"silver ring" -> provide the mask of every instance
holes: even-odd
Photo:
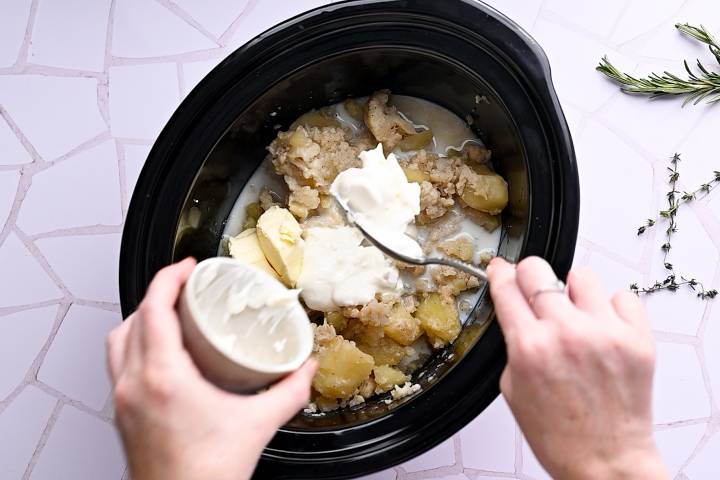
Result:
[[[537,297],[542,294],[547,293],[553,293],[566,294],[566,285],[560,280],[556,278],[549,286],[536,290],[529,296],[528,301],[532,307]]]

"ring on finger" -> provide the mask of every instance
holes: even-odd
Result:
[[[528,302],[532,307],[535,302],[538,296],[548,293],[566,294],[566,285],[561,280],[557,279],[546,287],[541,288],[534,291],[528,298]]]

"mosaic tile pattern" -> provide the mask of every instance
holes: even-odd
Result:
[[[126,465],[111,420],[110,386],[103,364],[103,337],[120,319],[116,275],[119,238],[132,189],[152,142],[179,102],[213,66],[250,38],[283,19],[328,2],[320,0],[78,0],[71,10],[49,0],[5,0],[0,8],[0,365],[0,444],[0,471],[6,479],[124,479]],[[551,62],[554,80],[576,142],[583,194],[581,228],[576,264],[592,266],[615,291],[635,281],[645,282],[658,275],[659,236],[635,237],[634,227],[660,205],[664,195],[665,161],[676,150],[683,153],[681,188],[692,188],[718,170],[716,131],[720,121],[720,107],[697,106],[681,109],[679,103],[628,97],[592,70],[598,59],[606,53],[623,68],[640,73],[661,69],[679,70],[681,58],[712,60],[706,50],[683,38],[671,26],[676,22],[702,23],[720,33],[720,3],[714,0],[658,0],[648,9],[647,0],[580,2],[573,0],[491,0],[492,5],[512,18],[541,42]],[[717,479],[720,469],[720,306],[679,293],[648,299],[658,346],[658,367],[654,402],[657,442],[675,480]],[[426,454],[400,466],[366,478],[378,480],[409,479],[547,479],[501,398],[462,431]],[[720,286],[720,194],[716,193],[688,208],[680,218],[681,231],[674,245],[675,264],[685,265],[707,285]]]

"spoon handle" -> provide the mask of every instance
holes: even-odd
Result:
[[[450,258],[427,258],[423,260],[423,265],[436,264],[452,267],[474,276],[484,281],[487,281],[487,275],[485,270],[479,267],[457,260]]]

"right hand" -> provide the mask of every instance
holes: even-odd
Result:
[[[556,278],[550,266],[539,257],[529,257],[515,266],[497,258],[488,267],[490,290],[507,346],[508,362],[501,378],[500,387],[535,455],[554,479],[667,479],[668,475],[661,461],[652,436],[651,395],[654,364],[654,344],[649,323],[642,305],[637,296],[629,292],[622,292],[609,299],[599,279],[590,271],[572,271],[568,278],[568,293],[548,292],[537,295],[538,290],[548,288]]]

